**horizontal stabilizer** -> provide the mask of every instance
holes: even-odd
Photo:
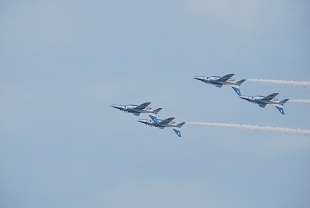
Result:
[[[177,127],[180,128],[187,122],[182,122],[178,124]]]
[[[281,103],[279,104],[283,105],[290,99],[285,99],[279,102]]]
[[[152,111],[154,112],[152,113],[156,114],[163,108],[158,108]]]
[[[234,91],[239,95],[237,96],[241,96],[241,92],[239,88],[235,87],[232,87]]]
[[[246,79],[243,79],[235,83],[238,85],[239,87],[244,81],[245,83]]]
[[[173,129],[178,136],[181,137],[181,132],[178,130],[177,129]]]

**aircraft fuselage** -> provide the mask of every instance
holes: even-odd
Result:
[[[238,86],[238,85],[234,79],[229,79],[226,81],[217,81],[222,77],[218,76],[213,76],[209,77],[201,76],[198,76],[194,77],[195,79],[203,82],[208,84],[219,85],[229,85]]]
[[[112,105],[112,107],[120,110],[123,111],[131,113],[153,113],[153,110],[149,107],[148,107],[144,109],[133,109],[138,106],[137,105],[131,104],[129,105]]]
[[[264,96],[240,96],[240,98],[245,100],[249,102],[260,104],[280,104],[280,101],[277,99],[267,100],[263,100]]]
[[[146,119],[139,119],[138,121],[147,125],[148,125],[160,128],[162,129],[166,127],[171,127],[176,128],[177,126],[178,125],[174,122],[169,122],[168,124],[164,124],[162,125],[154,122],[154,121]]]

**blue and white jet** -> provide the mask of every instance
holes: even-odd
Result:
[[[267,104],[271,104],[275,106],[283,116],[285,114],[284,112],[283,105],[290,99],[285,99],[281,101],[277,100],[279,99],[273,99],[280,93],[273,93],[269,95],[265,96],[247,96],[239,95],[240,91],[238,93],[237,90],[234,88],[233,88],[239,96],[242,99],[247,100],[245,101],[251,102],[255,104],[258,104],[259,107],[264,108]]]
[[[171,120],[175,119],[173,118],[175,117],[171,117],[163,120],[161,119],[156,118],[155,116],[149,115],[152,120],[144,119],[139,119],[138,121],[145,124],[150,126],[153,127],[153,126],[158,128],[163,129],[166,127],[170,127],[173,128],[174,132],[180,137],[181,137],[181,133],[179,129],[187,122],[182,122],[178,124],[177,124]]]
[[[152,103],[150,102],[145,102],[145,103],[138,105],[133,104],[125,105],[115,105],[117,104],[112,105],[112,107],[128,113],[132,113],[134,115],[139,116],[140,114],[141,113],[156,114],[163,108],[158,108],[154,110],[153,110],[149,107],[148,106]]]
[[[247,79],[243,79],[239,81],[235,81],[235,80],[230,78],[235,75],[233,74],[228,74],[224,76],[209,76],[211,77],[203,76],[195,76],[194,79],[196,79],[200,81],[204,82],[208,84],[211,84],[219,88],[220,88],[224,85],[229,85],[235,87],[237,89],[239,89],[239,86]]]

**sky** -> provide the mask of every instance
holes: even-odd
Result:
[[[193,79],[194,76],[208,76],[235,73],[234,79],[269,79],[303,81],[310,81],[309,2],[304,0],[297,1],[223,0],[120,1],[98,0],[82,1],[63,0],[45,1],[34,0],[18,1],[0,1],[0,192],[0,207],[11,208],[83,208],[87,207],[102,208],[212,207],[219,208],[237,207],[241,208],[250,207],[283,208],[294,207],[305,208],[310,206],[310,140],[309,136],[186,125],[181,128],[182,138],[177,137],[171,129],[150,128],[136,121],[149,116],[143,114],[138,117],[111,108],[112,104],[139,104],[149,101],[152,108],[162,108],[158,118],[176,117],[175,122],[211,122],[280,127],[310,130],[310,105],[288,102],[284,107],[286,115],[282,115],[271,105],[264,109],[240,99],[230,87],[216,88]],[[277,91],[279,99],[310,99],[309,88],[289,87],[246,82],[241,87],[242,93],[248,95],[267,95]]]

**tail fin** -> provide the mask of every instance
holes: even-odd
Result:
[[[238,85],[239,87],[244,81],[245,83],[246,79],[243,79],[235,83]]]
[[[182,137],[181,134],[181,132],[179,130],[175,129],[173,129],[178,136],[181,137]]]
[[[187,122],[182,122],[178,124],[177,127],[180,128]]]
[[[152,113],[156,114],[163,108],[158,108],[152,111],[154,112]]]
[[[285,115],[284,110],[283,108],[279,106],[275,106],[279,111],[282,115]]]
[[[241,96],[241,92],[239,88],[235,87],[232,87],[234,91],[239,95],[237,96]]]
[[[154,116],[150,115],[148,116],[154,121],[152,122],[159,123],[158,119]]]
[[[281,101],[280,100],[280,104],[283,106],[289,99],[285,99]]]

